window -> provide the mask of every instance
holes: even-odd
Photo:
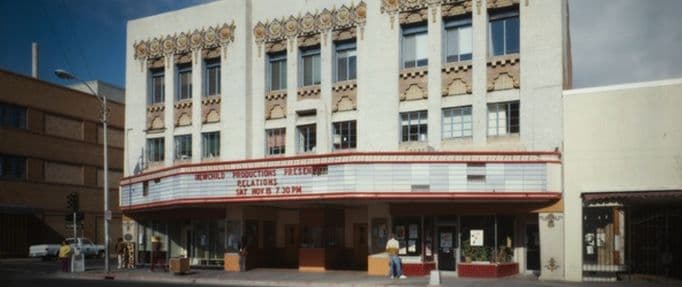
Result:
[[[518,100],[513,102],[495,103],[488,105],[488,136],[497,136],[511,134],[517,134],[520,132],[519,119],[519,104]]]
[[[26,108],[8,104],[0,103],[0,127],[25,128],[26,128]]]
[[[178,83],[177,81],[178,89],[176,99],[178,101],[192,98],[192,71],[190,66],[179,66],[178,69],[178,77],[177,75]]]
[[[346,121],[340,122],[333,123],[333,146],[334,150],[352,149],[356,149],[356,121]]]
[[[319,85],[320,83],[320,50],[318,46],[314,48],[301,49],[302,76],[302,86]]]
[[[336,82],[351,80],[357,79],[356,78],[357,61],[356,56],[356,45],[355,41],[350,42],[342,42],[336,44]]]
[[[490,51],[494,57],[495,56],[510,54],[519,52],[519,27],[518,10],[505,10],[499,12],[490,14],[489,35]]]
[[[149,192],[149,183],[148,181],[144,181],[143,184],[143,190],[142,195],[144,196],[148,196]]]
[[[220,60],[218,59],[216,60],[206,61],[206,67],[205,78],[206,76],[205,85],[206,85],[205,92],[205,96],[209,96],[218,95],[221,93],[221,85],[220,81],[221,75],[221,71]]]
[[[270,129],[266,130],[266,141],[267,139],[266,148],[266,155],[280,155],[285,153],[286,139],[286,128],[276,128],[274,129]]]
[[[147,139],[147,143],[148,159],[149,162],[154,162],[163,161],[164,159],[164,138],[153,138],[151,139]]]
[[[283,53],[269,54],[268,71],[268,84],[269,90],[282,90],[287,88],[287,67],[286,52],[281,52]]]
[[[462,18],[449,21],[445,23],[445,59],[447,63],[452,62],[463,61],[472,59],[472,28],[470,15],[466,18]]]
[[[26,176],[26,158],[17,156],[0,155],[0,178],[7,179],[24,179]]]
[[[400,114],[402,131],[401,132],[402,142],[418,142],[427,140],[427,119],[427,111],[417,111],[413,112],[406,112]]]
[[[297,151],[300,153],[315,152],[316,142],[316,125],[314,124],[308,125],[300,126],[296,129],[298,130],[297,137],[297,147],[298,145]]]
[[[207,133],[202,133],[202,147],[203,145],[202,152],[203,152],[202,157],[205,158],[209,158],[218,157],[220,154],[220,132],[211,132]]]
[[[192,155],[192,140],[191,135],[180,135],[175,137],[175,160],[182,160],[191,159]]]
[[[409,68],[427,66],[428,62],[428,56],[427,49],[428,45],[427,32],[427,25],[420,25],[422,26],[404,27],[402,31],[401,56],[402,58],[401,63],[401,68]]]
[[[399,248],[398,255],[417,256],[421,255],[422,247],[422,230],[421,225],[422,221],[422,217],[394,217],[393,222],[393,229],[397,240],[399,244]]]
[[[470,137],[472,136],[472,106],[464,106],[462,107],[447,108],[443,109],[443,114],[442,137],[444,139]]]
[[[156,69],[151,71],[151,91],[149,100],[149,104],[163,103],[165,98],[165,90],[164,69]]]

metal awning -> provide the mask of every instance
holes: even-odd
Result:
[[[670,190],[666,191],[636,191],[614,192],[582,193],[583,202],[590,203],[605,203],[609,202],[630,203],[640,203],[666,201],[682,201],[682,190]]]

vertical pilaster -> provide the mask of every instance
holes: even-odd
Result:
[[[299,51],[298,46],[297,39],[294,37],[286,40],[288,45],[287,54],[287,102],[286,135],[286,155],[291,156],[297,154],[296,137],[296,106],[297,100],[298,78]]]
[[[333,79],[332,67],[333,59],[333,46],[331,32],[320,33],[321,40],[320,50],[321,64],[321,88],[320,103],[318,106],[316,117],[316,153],[327,153],[331,151],[331,103],[332,99],[331,90]]]
[[[173,165],[174,157],[174,130],[175,124],[174,120],[175,108],[174,106],[176,94],[176,88],[175,84],[176,80],[176,69],[174,55],[165,55],[164,87],[165,85],[165,113],[164,117],[165,135],[165,140],[164,165],[169,166]]]
[[[486,85],[488,46],[488,17],[486,0],[473,0],[475,2],[472,12],[473,47],[472,64],[472,90],[473,94],[472,109],[472,115],[473,141],[475,145],[485,145],[487,142],[487,107],[486,103],[487,91]]]
[[[265,156],[265,95],[266,91],[265,84],[267,80],[266,77],[266,65],[267,57],[264,51],[264,44],[259,44],[252,46],[252,51],[256,56],[252,58],[252,80],[250,84],[252,85],[252,130],[252,158],[260,158]],[[221,154],[226,149],[222,148]],[[224,112],[221,116],[224,118]],[[291,108],[288,106],[287,110]]]
[[[539,279],[544,280],[563,280],[565,271],[564,260],[564,217],[563,213],[538,213],[539,220],[540,244],[540,264],[541,274]]]
[[[439,2],[438,3],[429,5],[428,12],[428,41],[429,45],[428,54],[428,121],[428,145],[436,150],[440,149],[441,141],[441,119],[442,115],[441,108],[441,77],[442,55],[442,27],[441,6]]]
[[[201,50],[192,51],[192,163],[200,162],[202,158],[201,134],[202,120],[202,105],[201,100],[203,96],[204,87],[204,62],[202,58]]]

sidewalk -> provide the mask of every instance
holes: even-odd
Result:
[[[115,270],[109,274],[117,281],[137,281],[192,284],[224,285],[239,286],[322,286],[326,287],[355,286],[428,286],[430,276],[412,277],[404,279],[392,279],[384,277],[370,276],[365,272],[355,271],[330,271],[317,273],[313,272],[300,272],[294,269],[270,269],[262,268],[239,273],[227,272],[220,270],[193,270],[190,274],[182,275],[175,275],[171,273],[158,271],[152,273],[147,269],[121,270]],[[441,286],[469,286],[474,287],[487,286],[578,286],[583,284],[563,282],[548,282],[520,276],[497,279],[479,279],[459,278],[452,276],[441,276]],[[58,274],[62,278],[97,280],[105,278],[105,273],[101,270],[95,270],[77,274]],[[598,286],[615,286],[599,284]]]

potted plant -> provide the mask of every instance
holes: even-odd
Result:
[[[465,258],[465,262],[469,263],[473,261],[482,262],[488,262],[488,249],[483,246],[471,246],[469,240],[465,240],[462,244],[462,253]]]

